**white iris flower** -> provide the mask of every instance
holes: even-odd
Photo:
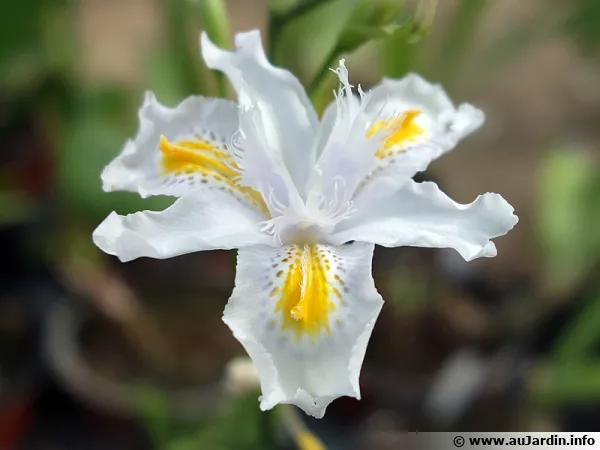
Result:
[[[359,98],[353,95],[343,59],[335,71],[342,85],[320,121],[299,81],[288,71],[272,66],[265,56],[258,31],[237,34],[234,53],[217,48],[204,33],[201,37],[202,54],[208,67],[225,72],[238,93],[238,104],[224,99],[190,97],[174,108],[164,107],[148,92],[139,113],[140,132],[102,172],[103,189],[137,191],[143,197],[160,194],[178,197],[174,204],[162,212],[145,211],[123,216],[113,213],[93,232],[96,246],[126,262],[140,257],[167,258],[191,252],[218,249],[239,249],[235,287],[222,318],[255,362],[262,385],[261,409],[267,410],[282,402],[296,405],[314,417],[322,417],[329,402],[343,395],[360,398],[359,375],[369,337],[384,301],[375,288],[370,269],[374,245],[454,248],[465,260],[495,256],[496,248],[489,239],[506,234],[518,221],[511,206],[498,194],[486,193],[467,205],[455,203],[432,182],[416,183],[411,177],[483,124],[484,114],[467,103],[456,108],[441,87],[412,74],[398,80],[385,80],[368,93],[358,89]]]

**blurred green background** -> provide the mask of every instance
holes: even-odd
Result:
[[[0,3],[0,449],[232,449],[397,449],[404,431],[600,431],[600,3],[596,0],[228,0],[24,0]],[[220,317],[233,285],[235,252],[205,252],[162,261],[143,259],[124,264],[100,252],[91,242],[91,231],[108,213],[165,208],[169,198],[140,199],[133,193],[102,193],[99,173],[136,131],[138,110],[144,90],[153,90],[161,102],[172,106],[190,94],[235,97],[226,80],[205,68],[198,51],[198,34],[204,28],[219,45],[230,47],[233,33],[259,27],[272,62],[291,69],[306,86],[318,112],[331,100],[337,78],[326,69],[345,56],[352,82],[368,88],[382,79],[416,71],[445,87],[455,102],[471,102],[487,112],[485,127],[416,178],[436,181],[455,200],[466,203],[485,191],[501,193],[515,208],[521,222],[508,236],[497,239],[498,257],[466,264],[452,251],[413,248],[375,249],[374,280],[386,303],[371,339],[361,377],[363,400],[337,399],[322,421],[309,420],[287,405],[262,414],[258,407],[258,386],[253,369]]]

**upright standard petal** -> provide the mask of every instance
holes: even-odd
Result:
[[[238,93],[240,105],[248,107],[256,104],[261,111],[266,128],[269,145],[281,153],[294,182],[303,195],[310,169],[314,164],[313,140],[318,128],[318,118],[302,86],[295,76],[288,71],[271,65],[265,55],[260,38],[259,32],[255,31],[240,33],[235,36],[236,51],[232,52],[223,50],[214,45],[204,32],[201,37],[202,54],[208,67],[222,71],[226,74]]]
[[[271,218],[278,216],[286,210],[298,210],[302,208],[303,201],[280,154],[275,151],[265,137],[265,127],[264,114],[257,106],[240,107],[240,128],[232,143],[235,161],[240,173],[237,183],[247,189],[260,194],[269,212]]]
[[[335,106],[330,107],[317,140],[317,145],[323,146],[311,177],[309,200],[313,198],[333,200],[336,207],[342,207],[350,202],[355,190],[369,173],[375,162],[375,156],[381,136],[381,132],[377,131],[370,135],[366,133],[370,118],[365,114],[365,109],[369,102],[369,94],[365,94],[359,87],[360,100],[354,97],[344,59],[339,61],[339,67],[334,71],[340,80],[340,87],[336,95]]]
[[[259,223],[264,217],[255,210],[222,191],[200,191],[179,198],[172,206],[161,212],[145,211],[123,216],[113,212],[97,227],[93,234],[93,241],[100,249],[109,254],[117,256],[123,263],[141,257],[147,257],[163,259],[202,250],[229,249],[260,244],[273,245],[273,238],[261,232]]]
[[[492,257],[496,255],[496,247],[490,239],[506,234],[518,222],[518,218],[513,214],[514,210],[499,194],[489,193],[480,196],[468,205],[457,204],[447,196],[432,182],[417,183],[411,180],[400,183],[389,176],[376,181],[360,194],[355,200],[357,213],[347,220],[340,223],[336,231],[330,238],[330,243],[337,244],[353,240],[373,243],[388,247],[407,246],[455,248],[466,261],[481,257]]]
[[[461,104],[457,109],[453,104],[440,85],[432,84],[415,74],[410,74],[399,80],[386,79],[366,94],[359,91],[361,95],[360,105],[352,96],[347,72],[342,62],[336,71],[344,87],[345,98],[352,100],[345,109],[358,113],[354,116],[363,120],[350,122],[352,130],[362,127],[368,140],[351,139],[351,143],[337,146],[339,155],[333,155],[335,159],[346,159],[357,150],[366,157],[360,147],[366,142],[374,142],[375,149],[367,156],[372,156],[372,162],[362,160],[360,166],[364,168],[365,175],[361,180],[360,187],[382,177],[389,176],[410,178],[420,171],[424,171],[430,162],[452,148],[464,137],[476,130],[484,121],[484,113],[468,104]],[[324,154],[327,150],[326,142],[341,142],[344,131],[339,125],[339,117],[344,115],[339,109],[341,93],[326,111],[317,142],[317,149],[323,149]],[[338,122],[331,119],[337,110]]]
[[[277,249],[261,246],[239,250],[236,285],[225,311],[223,319],[254,361],[260,375],[262,392],[261,409],[267,410],[280,403],[294,404],[315,417],[322,417],[328,404],[340,395],[360,398],[359,374],[370,335],[383,302],[375,288],[371,274],[372,244],[355,243],[337,247],[317,244],[288,246]]]

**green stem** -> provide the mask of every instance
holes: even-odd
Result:
[[[272,14],[270,15],[268,24],[269,30],[268,51],[271,58],[275,57],[275,47],[282,29],[288,23],[297,17],[309,11],[314,7],[322,3],[322,0],[304,0],[306,1],[299,2],[295,4],[283,13],[279,14]]]
[[[405,34],[398,34],[387,39],[382,42],[380,47],[383,70],[385,75],[389,77],[400,77],[406,74],[413,64],[416,44],[409,44],[408,41],[410,35],[409,31]]]
[[[190,51],[187,33],[188,28],[187,15],[187,10],[185,0],[171,0],[166,2],[169,34],[169,43],[171,51],[174,56],[179,72],[180,82],[184,92],[198,92],[203,83],[201,83],[200,76],[194,65],[192,56]]]
[[[326,448],[319,438],[308,429],[299,416],[297,411],[293,405],[280,405],[277,409],[279,421],[287,430],[296,445],[297,448],[303,450],[326,450]]]
[[[197,5],[200,9],[202,25],[215,44],[223,48],[230,48],[230,28],[227,9],[224,0],[188,0]],[[223,73],[217,71],[216,75],[218,92],[220,97],[227,97],[227,82]]]
[[[313,78],[307,89],[309,97],[315,106],[317,106],[317,102],[323,94],[322,91],[324,82],[329,73],[329,69],[335,66],[337,61],[341,56],[340,52],[338,48],[334,48]]]
[[[274,430],[275,422],[274,411],[265,411],[258,415],[260,423],[260,427],[261,441],[262,444],[261,448],[265,450],[272,450],[276,448],[275,429]]]

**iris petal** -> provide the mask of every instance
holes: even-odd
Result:
[[[440,190],[435,183],[429,182],[417,183],[411,180],[401,182],[391,177],[379,179],[365,189],[355,200],[357,212],[355,216],[339,224],[337,231],[330,238],[330,242],[336,244],[354,240],[373,243],[388,247],[407,246],[453,248],[458,251],[466,261],[481,257],[492,257],[496,255],[496,249],[491,239],[506,234],[518,221],[513,208],[498,194],[488,193],[480,196],[468,205],[457,204]]]
[[[247,108],[256,106],[261,112],[265,127],[267,141],[270,147],[277,149],[301,194],[304,193],[310,170],[314,163],[314,149],[312,142],[318,128],[318,119],[310,101],[303,87],[296,77],[288,71],[271,65],[265,55],[258,30],[237,34],[235,38],[236,51],[232,52],[221,49],[214,45],[204,32],[201,37],[202,54],[208,67],[225,72],[238,94],[240,105]]]
[[[343,395],[360,398],[358,379],[367,344],[373,327],[382,305],[382,299],[375,289],[371,273],[372,244],[356,243],[350,246],[336,247],[325,245],[288,246],[276,249],[260,246],[239,250],[236,285],[225,311],[224,320],[252,358],[260,374],[262,391],[261,407],[264,411],[280,403],[293,403],[315,417],[322,417],[328,404]]]
[[[123,263],[140,257],[167,258],[197,251],[219,249],[228,249],[259,244],[274,244],[273,238],[261,232],[259,224],[262,217],[259,212],[220,190],[206,190],[179,198],[173,205],[161,212],[145,211],[123,216],[113,213],[106,218],[96,229],[93,234],[94,243],[106,253],[117,256]]]

